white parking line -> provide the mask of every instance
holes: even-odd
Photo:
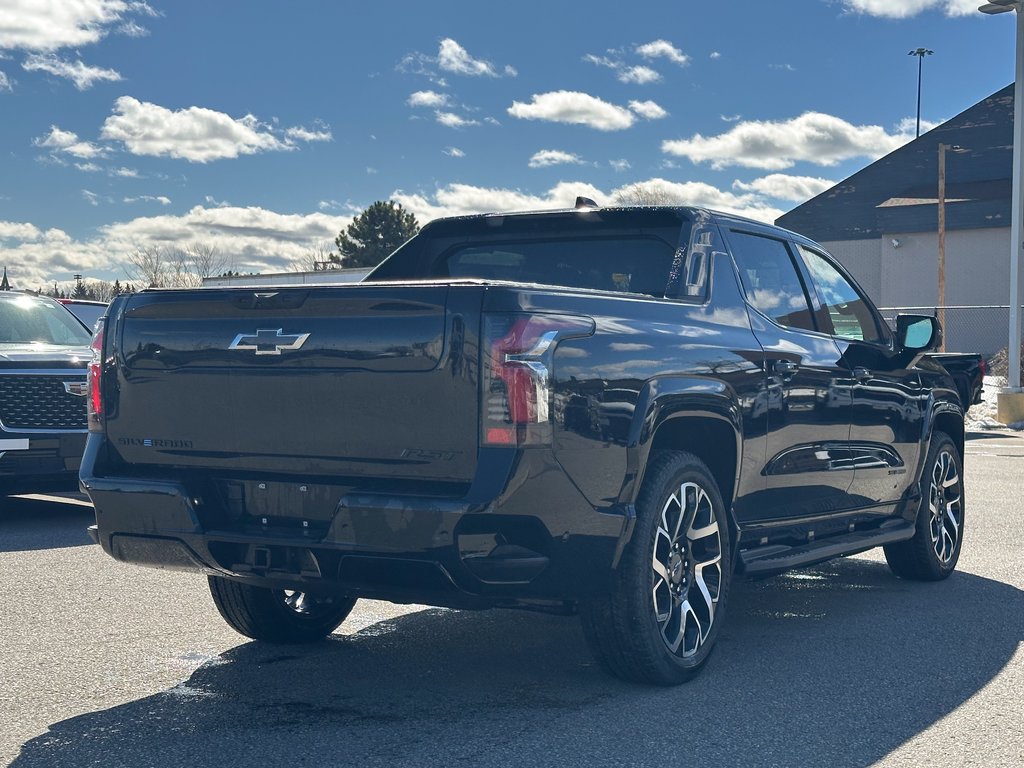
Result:
[[[83,499],[68,495],[26,494],[22,494],[17,497],[33,500],[90,507],[94,506],[87,499]]]

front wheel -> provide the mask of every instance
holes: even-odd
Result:
[[[884,546],[884,552],[888,564],[895,575],[911,580],[936,581],[948,577],[955,569],[961,550],[964,528],[964,491],[962,461],[960,453],[951,438],[943,432],[934,432],[922,477],[922,499],[917,513],[915,534],[910,540]]]
[[[320,640],[333,632],[350,613],[356,601],[352,598],[312,595],[307,592],[259,587],[214,576],[208,577],[211,594],[218,610],[227,623],[238,633],[257,640],[285,643],[308,643]]]
[[[623,556],[612,593],[581,606],[583,628],[592,651],[605,668],[623,679],[665,685],[680,684],[694,676],[708,659],[723,619],[732,574],[726,509],[716,482],[704,463],[691,453],[663,452],[650,462],[637,503],[637,520],[631,542]]]

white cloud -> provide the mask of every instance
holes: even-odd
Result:
[[[624,65],[621,61],[604,56],[599,56],[592,54],[587,54],[583,56],[583,61],[611,69],[616,70],[620,69]]]
[[[40,230],[32,224],[23,222],[13,222],[0,220],[0,240],[9,240],[32,241],[37,240],[41,235]]]
[[[323,200],[318,202],[318,208],[320,211],[335,210],[341,210],[346,206],[338,201],[332,199],[330,200]]]
[[[82,189],[81,193],[84,199],[93,206],[98,206],[99,204],[100,196],[92,191],[86,189]]]
[[[2,71],[0,71],[0,92],[9,92],[13,90],[13,83],[6,74]]]
[[[829,189],[837,183],[834,181],[818,177],[796,176],[781,174],[771,174],[748,182],[735,181],[732,185],[734,189],[744,192],[754,192],[772,198],[795,202],[803,202]]]
[[[435,108],[448,106],[449,102],[449,95],[429,90],[413,92],[407,100],[407,104],[412,107],[424,107]]]
[[[139,202],[156,202],[165,206],[171,204],[171,200],[167,197],[162,195],[158,196],[144,195],[133,197],[126,197],[121,201],[127,204]]]
[[[649,66],[641,65],[629,65],[619,57],[624,52],[619,49],[610,49],[607,56],[589,54],[583,55],[583,61],[613,70],[618,80],[623,83],[646,84],[660,81],[662,77],[660,73]],[[635,47],[635,52],[648,61],[658,58],[665,58],[684,66],[690,59],[666,40],[658,40]]]
[[[294,139],[322,141],[331,139],[329,131],[311,132],[299,127],[285,129],[283,138],[273,129],[250,114],[236,119],[222,112],[195,106],[173,111],[158,105],[124,96],[116,100],[112,115],[105,120],[101,132],[102,138],[123,142],[127,150],[135,155],[164,156],[201,163],[269,151],[283,151],[296,149]]]
[[[140,178],[139,172],[135,169],[124,167],[120,167],[109,170],[109,172],[112,176],[124,178]]]
[[[389,197],[414,213],[421,224],[438,217],[466,215],[477,213],[572,208],[578,195],[589,197],[601,205],[612,205],[619,193],[627,193],[635,184],[627,184],[607,192],[585,182],[561,182],[543,194],[537,195],[514,189],[480,187],[457,183],[439,187],[431,194],[396,191]],[[772,206],[756,193],[738,194],[720,190],[710,185],[696,182],[680,183],[654,178],[639,184],[654,191],[663,199],[673,204],[704,207],[745,216],[772,223],[783,211]]]
[[[623,107],[611,104],[586,93],[571,91],[557,91],[540,94],[534,94],[530,103],[514,101],[507,111],[511,116],[523,119],[583,125],[602,131],[613,131],[627,129],[633,125],[636,118],[632,113]]]
[[[599,202],[608,198],[602,192],[592,185],[584,183],[560,183],[543,195],[533,195],[519,190],[478,187],[466,184],[454,183],[436,189],[432,195],[421,193],[406,193],[401,190],[396,191],[389,197],[414,213],[421,224],[438,217],[464,215],[496,211],[518,211],[573,207],[577,195],[589,196]]]
[[[583,160],[576,154],[558,150],[540,150],[533,155],[528,162],[528,166],[532,168],[541,168],[555,165],[570,164],[582,164]]]
[[[725,122],[731,123],[734,122],[738,122],[743,116],[739,114],[729,116],[725,115],[720,115],[720,119]]]
[[[898,134],[913,135],[916,131],[916,117],[905,117],[896,126],[896,131]],[[921,134],[931,130],[946,121],[945,120],[931,121],[922,118],[920,122]]]
[[[867,15],[889,18],[908,18],[929,10],[939,10],[949,17],[972,15],[977,12],[978,6],[982,4],[979,0],[843,0],[844,6],[850,11]]]
[[[465,157],[465,152],[460,149],[456,147],[448,147],[442,152],[447,156],[455,158],[460,158]]]
[[[837,117],[815,112],[808,112],[793,119],[782,121],[748,121],[739,123],[726,133],[708,137],[697,134],[688,139],[669,140],[662,143],[662,151],[675,156],[689,158],[693,163],[710,162],[714,169],[734,166],[779,170],[790,167],[797,162],[808,162],[824,166],[830,166],[855,157],[877,158],[897,148],[913,137],[908,134],[889,134],[880,126],[855,126]]]
[[[629,107],[632,111],[648,120],[660,119],[668,116],[668,112],[655,102],[650,100],[644,101],[638,101],[634,100],[629,102]]]
[[[73,61],[65,61],[54,54],[45,53],[29,55],[21,65],[27,71],[40,71],[71,80],[78,91],[88,90],[96,81],[119,81],[123,78],[117,70],[86,65],[81,60]]]
[[[453,39],[447,37],[441,41],[437,58],[437,65],[442,70],[456,74],[468,76],[480,76],[497,77],[501,76],[493,64],[489,61],[473,58],[466,49]],[[510,66],[505,66],[502,73],[507,76],[516,76],[516,70]]]
[[[618,79],[622,82],[627,83],[646,84],[659,81],[662,77],[658,72],[647,66],[640,65],[622,69],[618,75]]]
[[[612,191],[611,195],[613,199],[621,195],[627,198],[638,185],[663,204],[694,206],[740,215],[771,223],[784,212],[769,204],[756,193],[735,194],[702,182],[674,182],[659,178],[654,178],[635,184],[627,184]]]
[[[450,112],[445,112],[438,110],[435,114],[436,121],[444,126],[457,129],[469,126],[480,125],[479,121],[464,118],[457,114]]]
[[[609,163],[613,170],[619,173],[624,172],[631,169],[631,164],[625,159],[618,159],[616,160],[610,160]]]
[[[128,21],[117,28],[117,33],[133,38],[139,38],[148,36],[150,33],[148,29],[138,24],[134,21]]]
[[[89,162],[83,163],[74,163],[74,166],[79,170],[85,172],[98,172],[102,170],[101,166],[95,163]]]
[[[79,47],[95,43],[120,24],[128,22],[133,15],[153,16],[158,15],[145,3],[126,0],[78,0],[58,2],[42,2],[38,0],[5,0],[0,25],[0,50],[54,51],[67,47]]]
[[[97,236],[83,240],[74,239],[54,228],[44,233],[30,223],[0,222],[0,238],[9,233],[15,243],[5,243],[4,256],[12,283],[19,288],[44,288],[55,280],[69,279],[72,273],[82,273],[91,278],[126,281],[127,256],[139,247],[198,244],[214,247],[231,260],[233,269],[243,272],[281,272],[290,270],[294,262],[302,259],[318,244],[332,239],[353,220],[349,215],[338,216],[317,212],[305,214],[284,214],[256,207],[235,207],[211,208],[196,206],[183,215],[159,215],[142,217],[101,226]],[[158,195],[153,203],[164,205]]]
[[[52,124],[50,133],[32,140],[35,146],[52,150],[55,156],[58,153],[71,155],[86,160],[105,156],[108,151],[104,148],[87,141],[83,141],[73,132],[63,130]]]
[[[285,136],[290,139],[308,142],[313,142],[332,141],[333,137],[331,131],[324,126],[319,126],[314,130],[310,130],[300,126],[289,128],[285,130]]]
[[[652,60],[656,58],[665,58],[681,66],[686,66],[689,62],[689,56],[685,55],[670,42],[663,39],[659,39],[636,47],[636,53],[645,59]]]
[[[719,51],[712,51],[709,55],[709,59],[715,60],[720,59],[722,55]]]

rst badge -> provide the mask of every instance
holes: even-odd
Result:
[[[254,333],[242,333],[237,335],[228,347],[229,350],[238,350],[255,351],[255,355],[279,355],[285,350],[298,350],[309,337],[310,333],[292,334],[284,334],[282,329],[277,329],[259,329]]]

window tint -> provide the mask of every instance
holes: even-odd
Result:
[[[821,255],[802,246],[798,246],[807,266],[818,294],[825,306],[832,328],[825,330],[843,338],[861,341],[878,342],[884,341],[874,315],[864,299],[843,275]]]
[[[647,294],[660,297],[664,295],[672,267],[675,248],[662,240],[654,238],[601,238],[588,239],[479,243],[459,246],[448,251],[434,265],[432,276],[437,277],[490,279]]]
[[[749,303],[780,325],[807,330],[816,330],[803,286],[786,245],[781,241],[770,238],[732,231],[729,240]]]

